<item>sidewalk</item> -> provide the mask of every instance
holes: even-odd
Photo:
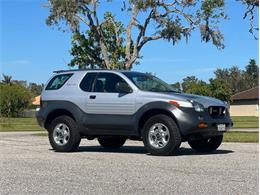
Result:
[[[7,132],[3,131],[4,132],[0,132],[0,135],[3,136],[31,136],[31,135],[43,132],[46,132],[44,131],[11,131]]]
[[[259,128],[232,128],[228,131],[232,131],[245,132],[259,132]]]

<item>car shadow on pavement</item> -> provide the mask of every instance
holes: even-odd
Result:
[[[215,151],[211,152],[197,152],[194,150],[190,148],[187,148],[181,147],[176,153],[177,156],[184,155],[207,155],[222,154],[227,154],[235,152],[231,150],[229,150],[219,149]]]
[[[80,146],[78,152],[96,152],[119,153],[129,153],[142,154],[146,154],[147,152],[145,148],[146,147],[140,146],[124,146],[120,148],[116,149],[106,149],[100,146]]]
[[[80,146],[78,152],[87,152],[114,153],[127,153],[142,154],[146,154],[150,155],[147,151],[144,146],[124,146],[118,149],[106,149],[100,146]],[[235,151],[229,150],[219,149],[213,152],[203,153],[197,152],[190,148],[187,148],[181,147],[176,153],[174,156],[197,155],[205,155],[224,154],[232,153]]]

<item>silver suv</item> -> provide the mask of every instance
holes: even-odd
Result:
[[[67,152],[74,151],[78,148],[81,138],[86,138],[90,140],[96,137],[103,148],[113,149],[121,147],[127,139],[142,140],[148,152],[154,155],[171,155],[177,150],[183,141],[188,141],[189,145],[195,150],[201,152],[210,152],[216,150],[221,144],[223,137],[223,133],[227,131],[233,124],[228,111],[228,105],[222,101],[209,97],[187,94],[175,90],[169,85],[152,75],[138,72],[124,71],[96,70],[71,70],[69,71],[56,71],[54,76],[49,80],[41,95],[41,107],[37,115],[38,123],[43,127],[48,130],[49,139],[50,143],[54,150],[61,152]]]

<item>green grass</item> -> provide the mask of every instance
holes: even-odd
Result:
[[[255,143],[259,142],[259,133],[257,132],[237,132],[233,131],[235,132],[228,132],[224,134],[224,142],[242,142]]]
[[[37,123],[36,118],[2,118],[1,116],[0,121],[0,132],[9,131],[43,131],[44,129],[40,127]]]
[[[259,126],[259,119],[258,117],[250,116],[234,116],[232,117],[234,125],[233,128],[258,128]]]

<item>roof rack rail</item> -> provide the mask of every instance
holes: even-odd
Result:
[[[67,72],[82,71],[88,71],[96,70],[100,71],[98,70],[112,71],[118,71],[120,70],[116,70],[102,69],[73,69],[69,70],[61,70],[53,71],[53,73],[60,73]]]
[[[67,72],[76,71],[80,71],[82,69],[72,69],[70,70],[57,70],[52,72],[54,73],[58,73]]]

